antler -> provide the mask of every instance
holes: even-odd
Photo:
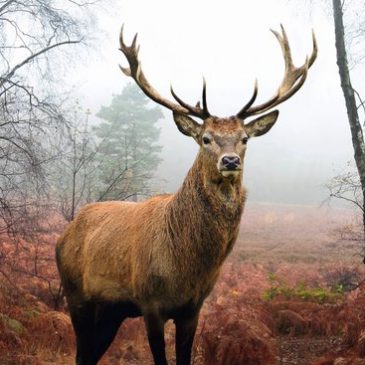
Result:
[[[123,52],[127,59],[130,67],[128,68],[120,67],[124,74],[133,78],[141,90],[150,98],[159,104],[162,105],[171,110],[178,113],[191,115],[203,119],[209,118],[210,114],[208,110],[206,99],[206,84],[204,79],[202,96],[203,108],[200,107],[200,102],[197,103],[195,107],[186,103],[179,98],[171,87],[171,92],[173,97],[179,104],[174,103],[160,95],[147,80],[142,70],[140,62],[138,58],[139,46],[137,46],[137,33],[134,37],[131,45],[127,46],[124,42],[123,36],[123,32],[124,24],[121,29],[119,41],[120,41],[120,50]]]
[[[293,65],[289,42],[284,28],[281,24],[281,34],[273,30],[271,30],[278,40],[280,44],[285,62],[285,74],[281,84],[275,95],[266,102],[256,106],[252,106],[256,99],[258,91],[257,81],[255,82],[255,86],[253,94],[250,100],[240,111],[237,115],[239,118],[243,119],[249,116],[260,114],[269,110],[293,96],[301,87],[304,83],[306,79],[308,70],[314,62],[317,56],[318,49],[314,31],[312,31],[313,50],[311,56],[306,58],[304,65],[298,68]]]

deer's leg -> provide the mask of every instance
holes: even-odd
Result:
[[[122,305],[116,304],[110,305],[98,305],[95,315],[94,336],[93,360],[96,365],[97,363],[107,350],[113,341],[122,322],[126,318],[127,314]]]
[[[199,315],[199,311],[193,311],[175,319],[176,335],[175,339],[176,355],[176,365],[190,365],[192,348],[194,338],[198,322]]]
[[[159,314],[151,311],[143,314],[147,332],[148,339],[155,365],[167,365],[165,350],[164,331],[164,327],[165,321],[161,318]]]
[[[93,361],[94,335],[94,320],[95,310],[94,305],[90,304],[86,304],[81,306],[75,307],[70,307],[70,311],[72,322],[76,336],[76,365],[96,365],[95,361]]]
[[[108,348],[113,340],[123,320],[125,319],[126,315],[121,307],[117,305],[110,305],[96,304],[86,304],[78,308],[70,309],[72,321],[75,330],[77,347],[76,362],[77,365],[96,365]]]

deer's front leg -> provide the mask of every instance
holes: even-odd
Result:
[[[167,365],[165,350],[164,331],[164,326],[165,322],[157,312],[153,311],[148,311],[143,314],[149,343],[152,353],[155,365]]]
[[[181,317],[175,319],[176,333],[176,365],[190,365],[192,348],[194,338],[198,322],[199,310],[194,310]]]

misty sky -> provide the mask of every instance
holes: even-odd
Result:
[[[299,66],[311,51],[311,28],[315,30],[319,48],[318,59],[310,70],[306,83],[296,95],[278,107],[280,111],[279,119],[275,126],[267,135],[250,140],[245,163],[245,184],[248,189],[250,201],[274,202],[302,204],[319,204],[329,195],[324,186],[330,178],[343,170],[353,154],[349,129],[335,58],[333,26],[329,11],[318,8],[310,10],[305,6],[305,1],[258,0],[254,1],[214,1],[122,0],[99,18],[99,26],[103,32],[94,41],[99,50],[90,53],[89,60],[71,72],[72,82],[78,89],[84,105],[96,113],[102,105],[109,105],[113,93],[118,93],[129,80],[119,71],[118,64],[128,65],[118,46],[118,36],[121,24],[125,22],[125,38],[128,43],[137,31],[141,47],[140,56],[145,74],[162,95],[169,97],[169,88],[172,83],[176,92],[186,101],[193,104],[200,98],[203,74],[207,81],[208,105],[211,113],[222,117],[236,114],[251,96],[254,80],[258,77],[259,87],[258,103],[266,100],[275,92],[283,76],[283,60],[278,42],[269,30],[279,28],[281,22],[287,31],[295,64]],[[164,110],[165,120],[161,121],[161,138],[163,163],[155,174],[162,187],[162,191],[174,192],[181,183],[196,154],[197,146],[193,140],[179,133],[173,121],[171,112]],[[360,65],[353,71],[353,85],[365,95],[365,85],[361,87],[360,79],[364,79],[364,67]]]

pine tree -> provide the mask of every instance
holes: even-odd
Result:
[[[161,130],[155,125],[163,115],[159,107],[149,108],[149,100],[134,84],[128,84],[119,95],[114,95],[110,106],[102,106],[97,116],[104,121],[93,129],[100,140],[98,155],[101,161],[100,168],[100,177],[99,200],[124,200],[130,198],[137,200],[137,195],[148,195],[151,190],[151,179],[161,160],[159,156],[162,147],[157,144]]]

